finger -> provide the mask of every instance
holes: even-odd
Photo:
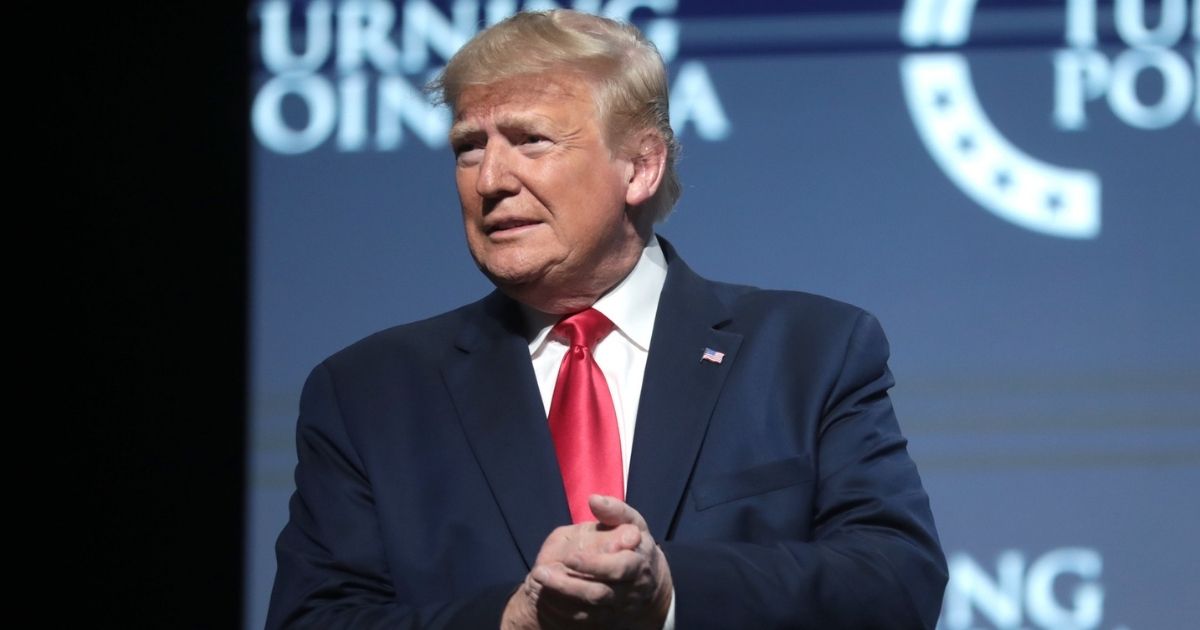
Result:
[[[601,531],[596,529],[595,523],[591,523],[556,529],[548,538],[539,552],[536,565],[548,565],[562,561],[574,554],[583,552],[592,553],[613,553],[628,549],[638,549],[642,544],[642,538],[648,536],[629,523],[614,528]]]
[[[541,586],[539,601],[560,597],[590,606],[600,606],[611,602],[614,595],[613,589],[608,584],[587,579],[574,574],[562,563],[538,567],[530,574]]]
[[[521,591],[530,603],[535,604],[538,600],[542,588],[542,584],[533,578],[532,574],[527,574],[526,578],[521,586]]]
[[[625,550],[617,553],[598,554],[592,553],[584,553],[574,554],[563,563],[567,569],[577,575],[585,575],[594,580],[599,580],[609,582],[626,582],[634,580],[641,574],[649,570],[649,559],[635,551]]]
[[[625,550],[636,550],[641,546],[643,539],[650,538],[648,534],[640,530],[636,525],[630,524],[623,524],[612,531],[608,544],[604,546],[603,550],[609,553],[614,553]]]
[[[644,531],[649,529],[641,514],[624,502],[616,498],[603,495],[594,494],[589,497],[589,507],[601,524],[612,527],[624,524],[632,524]]]
[[[545,597],[540,599],[536,607],[536,615],[538,626],[543,630],[569,629],[580,630],[587,628],[607,629],[616,626],[612,621],[613,613],[612,609],[583,604],[576,600],[570,599],[548,590]]]
[[[654,553],[658,553],[658,546],[651,535],[646,531],[641,531],[639,539],[635,548],[638,552],[648,557],[654,557]]]
[[[589,532],[579,545],[568,549],[564,556],[557,559],[561,560],[572,553],[586,552],[597,553],[614,553],[624,550],[638,549],[642,542],[643,537],[648,537],[648,534],[641,531],[633,524],[621,524],[614,528],[601,531]]]

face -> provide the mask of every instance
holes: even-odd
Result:
[[[613,153],[605,141],[605,127],[597,118],[590,86],[581,78],[554,74],[511,79],[485,86],[471,86],[459,96],[450,141],[456,155],[456,179],[469,249],[478,266],[497,286],[516,299],[545,312],[564,313],[585,308],[624,277],[636,262],[644,242],[625,208],[641,202],[634,161]]]

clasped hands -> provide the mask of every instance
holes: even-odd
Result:
[[[644,519],[635,509],[615,498],[592,494],[588,505],[599,521],[558,527],[547,538],[539,552],[535,565],[506,605],[501,628],[512,629],[579,627],[661,629],[668,613],[673,592],[670,572],[665,557],[649,533]]]

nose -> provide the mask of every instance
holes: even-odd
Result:
[[[520,181],[513,170],[513,160],[512,149],[499,143],[490,143],[484,150],[476,181],[476,192],[484,199],[494,199],[514,195],[520,191]]]

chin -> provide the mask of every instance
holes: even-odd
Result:
[[[515,289],[521,287],[535,286],[544,275],[544,270],[540,268],[521,265],[484,264],[479,267],[493,284],[501,288],[511,288]]]
[[[556,265],[556,257],[534,248],[513,246],[510,244],[497,247],[490,247],[482,259],[477,259],[477,263],[485,275],[497,285],[524,285],[540,282]]]

